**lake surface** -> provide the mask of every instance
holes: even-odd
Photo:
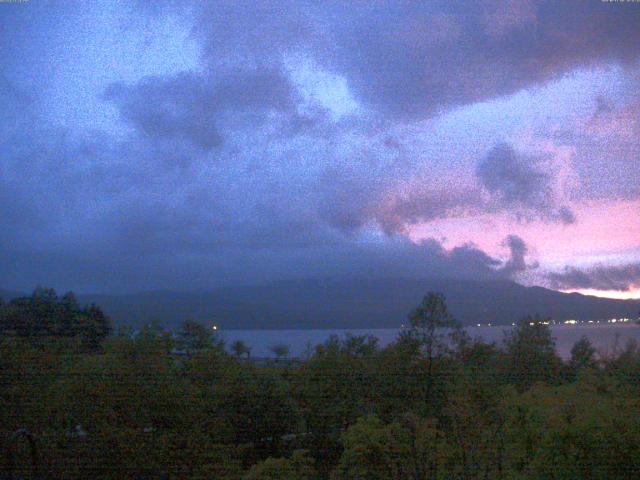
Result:
[[[236,340],[241,340],[250,347],[252,357],[273,357],[270,347],[276,344],[285,344],[290,348],[290,357],[302,357],[309,348],[324,342],[332,335],[343,337],[348,333],[355,335],[373,335],[379,339],[379,345],[383,347],[394,341],[402,329],[379,329],[360,329],[344,330],[340,329],[304,330],[231,330],[219,331],[219,336],[224,339],[227,345]],[[552,334],[556,341],[556,347],[559,355],[564,358],[568,358],[572,347],[582,336],[586,336],[598,351],[606,353],[623,348],[629,339],[634,339],[640,342],[640,326],[633,324],[587,324],[571,326],[550,326]],[[467,327],[466,331],[474,338],[480,338],[487,342],[501,343],[504,337],[505,332],[512,328],[508,326]]]

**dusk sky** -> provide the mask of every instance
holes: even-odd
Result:
[[[512,279],[524,284],[617,297],[640,297],[640,2],[492,0],[463,2],[371,1],[223,1],[32,1],[0,3],[0,288],[29,290],[38,284],[83,292],[125,292],[160,289],[192,290],[302,278],[417,278]]]

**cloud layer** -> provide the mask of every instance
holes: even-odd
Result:
[[[346,3],[342,2],[154,2],[133,2],[113,6],[88,4],[75,10],[61,4],[46,8],[33,2],[0,16],[3,70],[0,80],[0,120],[0,219],[7,228],[0,230],[0,286],[27,288],[36,282],[82,289],[204,288],[225,283],[245,283],[292,277],[348,275],[442,276],[490,279],[517,278],[536,270],[536,244],[511,234],[521,224],[570,228],[580,221],[582,203],[610,198],[639,199],[637,104],[640,7],[593,2],[485,1],[462,4],[439,2]],[[459,244],[446,243],[447,229],[411,244],[414,228],[480,217],[507,224],[493,246],[476,247],[484,232],[458,226]],[[580,272],[567,271],[550,278],[559,288]]]
[[[612,62],[627,64],[636,61],[638,52],[635,45],[640,38],[638,27],[640,11],[632,6],[616,6],[601,2],[567,2],[518,0],[504,1],[489,0],[455,5],[450,2],[397,2],[382,8],[368,5],[344,6],[332,30],[335,47],[331,52],[330,61],[350,78],[358,96],[368,103],[388,113],[404,118],[419,118],[452,106],[459,106],[513,93],[536,84],[546,82],[574,69]]]
[[[587,269],[581,269],[573,267],[566,267],[562,272],[549,273],[548,277],[553,287],[561,289],[584,289],[624,291],[640,286],[640,264],[629,264],[620,266],[598,266]]]
[[[519,219],[531,219],[536,217],[551,221],[557,221],[568,224],[575,222],[575,216],[569,207],[555,205],[558,193],[554,191],[552,174],[541,167],[539,158],[518,153],[509,144],[497,144],[477,166],[476,173],[483,186],[491,195],[497,207],[512,210]]]

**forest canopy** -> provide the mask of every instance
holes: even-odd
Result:
[[[95,349],[112,331],[111,319],[97,306],[93,304],[86,307],[81,307],[73,293],[69,292],[59,298],[54,289],[38,287],[34,290],[31,296],[26,296],[12,299],[7,303],[0,301],[0,335],[14,335],[34,340],[46,337],[71,338],[79,338],[88,348]]]
[[[70,293],[58,299],[53,291],[40,289],[31,296],[2,305],[3,333],[0,337],[0,450],[0,477],[38,475],[42,478],[105,479],[156,479],[161,478],[238,480],[515,479],[534,478],[628,479],[640,476],[640,348],[634,343],[607,355],[598,354],[586,338],[577,342],[567,362],[558,357],[546,319],[531,317],[518,322],[501,343],[486,343],[458,328],[441,295],[429,294],[408,317],[413,326],[383,349],[374,336],[334,336],[309,351],[305,358],[289,358],[278,343],[278,358],[265,364],[253,361],[248,344],[225,345],[212,331],[190,320],[174,333],[152,323],[136,333],[123,329],[110,335],[106,317],[98,315],[99,307],[79,308]]]

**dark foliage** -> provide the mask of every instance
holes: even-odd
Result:
[[[88,349],[96,349],[100,344],[112,331],[111,321],[98,306],[92,304],[87,307],[81,308],[74,294],[70,292],[59,298],[54,290],[38,287],[31,296],[15,298],[5,304],[0,304],[0,333],[4,335],[13,335],[26,338],[35,341],[41,340],[46,337],[69,338],[78,337]]]
[[[43,479],[156,479],[161,478],[237,480],[458,479],[632,479],[640,476],[640,349],[634,343],[600,358],[585,340],[578,341],[567,363],[556,357],[553,339],[544,319],[524,318],[500,345],[483,343],[456,329],[442,297],[429,296],[414,313],[414,328],[383,349],[373,337],[332,337],[302,360],[285,357],[264,366],[249,360],[246,345],[234,345],[230,355],[203,325],[187,321],[175,335],[152,323],[138,332],[123,331],[109,338],[98,326],[105,322],[97,307],[81,309],[70,294],[58,299],[51,290],[38,290],[33,297],[18,299],[2,306],[4,335],[0,338],[0,450],[0,477],[29,478],[34,460]]]

